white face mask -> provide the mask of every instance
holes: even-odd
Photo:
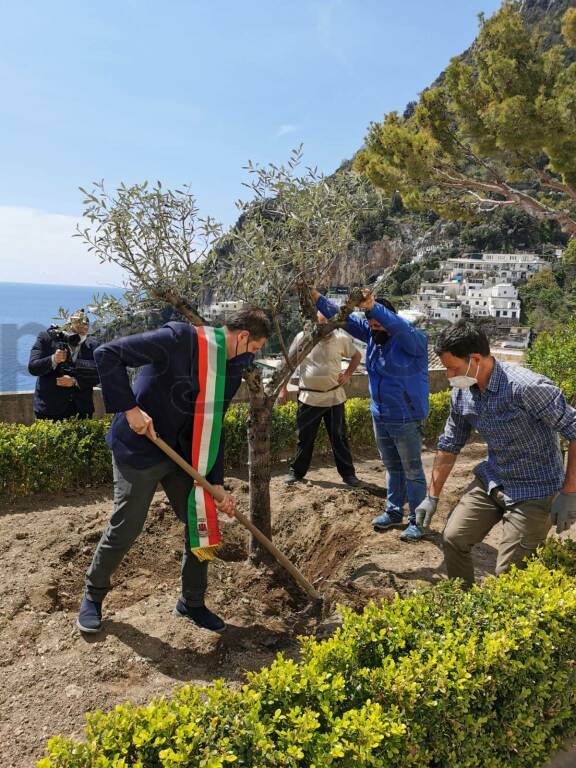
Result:
[[[470,361],[465,375],[461,375],[449,378],[448,380],[451,387],[458,388],[466,389],[478,384],[478,381],[476,377],[470,376],[468,375],[472,361],[471,359]],[[479,362],[477,366],[476,376],[478,375],[479,367]]]

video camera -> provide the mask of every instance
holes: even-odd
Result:
[[[59,326],[52,325],[48,328],[47,332],[51,340],[56,343],[56,349],[67,351],[67,360],[58,364],[56,370],[61,375],[68,375],[75,376],[75,366],[70,358],[70,346],[77,346],[81,340],[80,334],[65,331]]]
[[[81,338],[78,333],[72,333],[64,331],[60,326],[51,326],[46,330],[51,339],[58,344],[76,346],[80,343]],[[58,349],[64,349],[64,346],[59,346]]]

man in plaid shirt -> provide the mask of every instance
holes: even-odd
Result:
[[[426,528],[436,509],[441,491],[459,453],[469,438],[472,429],[476,429],[487,443],[489,457],[474,469],[476,478],[450,516],[442,535],[448,576],[461,578],[469,586],[475,581],[471,550],[473,545],[480,542],[498,522],[502,522],[502,537],[498,552],[496,574],[504,573],[514,564],[518,565],[543,542],[552,522],[558,533],[568,529],[576,519],[576,410],[568,405],[560,389],[545,377],[519,366],[495,360],[490,353],[489,341],[484,331],[468,321],[462,320],[445,330],[437,340],[436,351],[446,368],[453,391],[450,414],[439,442],[427,497],[416,510],[418,523]],[[563,464],[559,435],[569,441],[567,469]]]

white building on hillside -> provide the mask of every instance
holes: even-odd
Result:
[[[218,301],[200,308],[200,313],[204,319],[210,322],[220,321],[223,322],[231,315],[243,309],[246,304],[242,301],[229,300],[225,301]]]
[[[501,318],[514,321],[518,321],[520,317],[520,302],[516,287],[506,282],[492,286],[486,287],[467,287],[465,295],[461,299],[462,304],[467,306],[471,317],[488,317]]]
[[[444,279],[450,280],[459,279],[481,279],[492,284],[503,283],[516,283],[526,280],[535,273],[551,268],[550,264],[535,254],[525,253],[471,253],[452,258],[446,259],[443,273]]]
[[[462,315],[462,306],[460,301],[440,300],[431,308],[429,316],[431,320],[441,320],[453,323],[461,319]]]

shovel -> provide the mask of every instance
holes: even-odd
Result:
[[[266,548],[280,565],[286,570],[317,606],[321,606],[323,598],[313,586],[284,554],[244,515],[239,511],[235,511],[235,517]],[[150,440],[186,472],[218,502],[222,501],[224,497],[223,492],[208,481],[164,441],[158,435],[154,438],[146,433]]]

